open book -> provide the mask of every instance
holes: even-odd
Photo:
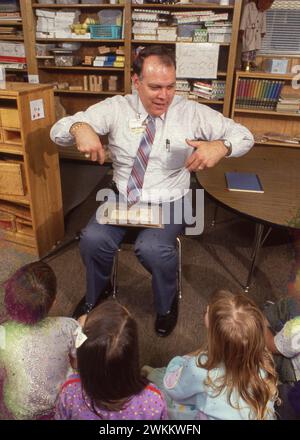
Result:
[[[97,212],[97,221],[102,224],[106,224],[126,226],[141,227],[163,228],[164,226],[162,220],[162,210],[160,206],[155,204],[136,204],[129,208],[123,203],[116,203],[106,202],[101,206]]]
[[[225,175],[228,190],[231,191],[251,192],[260,193],[264,193],[264,191],[259,178],[256,173],[236,172],[226,172]]]

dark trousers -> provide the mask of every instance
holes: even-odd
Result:
[[[169,311],[176,292],[177,280],[178,257],[176,247],[176,238],[184,229],[185,224],[174,224],[174,205],[171,203],[170,224],[165,224],[164,228],[137,228],[137,238],[135,242],[135,252],[142,265],[152,274],[152,285],[154,296],[155,307],[158,314],[164,314]],[[80,243],[80,252],[86,268],[86,301],[89,305],[94,306],[102,292],[104,291],[110,279],[111,275],[114,256],[123,240],[128,228],[121,226],[116,226],[104,224],[99,224],[94,216],[82,232]]]

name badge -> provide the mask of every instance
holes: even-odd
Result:
[[[143,123],[143,120],[140,118],[129,119],[129,128],[132,133],[142,133],[144,132],[146,127],[145,126]]]

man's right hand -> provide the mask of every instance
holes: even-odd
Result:
[[[89,157],[93,161],[97,161],[101,164],[103,164],[105,159],[105,152],[102,144],[97,134],[94,130],[89,124],[85,123],[78,123],[77,126],[75,122],[70,129],[70,133],[74,136],[76,144],[77,149],[87,157]]]

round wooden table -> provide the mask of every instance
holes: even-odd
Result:
[[[255,221],[257,225],[253,256],[245,290],[249,290],[252,275],[259,250],[270,231],[272,226],[300,228],[300,148],[261,146],[255,146],[244,156],[238,158],[224,159],[213,168],[200,171],[196,173],[197,180],[209,196],[219,204]],[[256,193],[229,191],[226,186],[225,171],[252,172],[258,175],[264,190],[264,194]],[[266,227],[269,228],[264,238],[263,234]]]

